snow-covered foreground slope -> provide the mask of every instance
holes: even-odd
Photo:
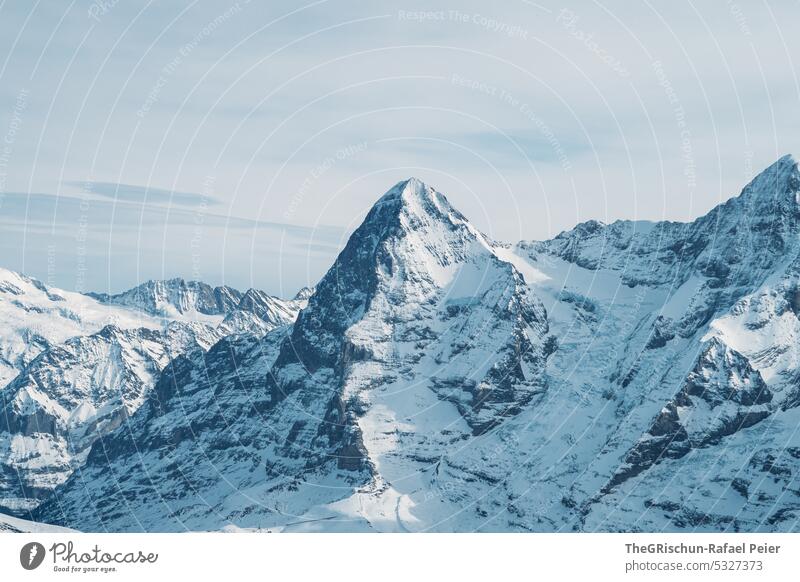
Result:
[[[137,410],[120,427],[93,443],[84,463],[33,512],[39,520],[87,530],[270,529],[276,531],[794,531],[800,514],[796,475],[800,467],[800,368],[800,288],[800,173],[794,158],[784,157],[762,173],[737,196],[692,223],[587,222],[549,241],[499,245],[481,234],[439,193],[414,179],[396,185],[376,203],[293,322],[291,313],[273,321],[283,310],[256,293],[225,317],[234,332],[207,350],[188,350],[166,367]],[[270,324],[250,326],[248,313]]]
[[[13,517],[8,515],[0,514],[0,533],[76,533],[74,529],[50,525],[23,519]]]

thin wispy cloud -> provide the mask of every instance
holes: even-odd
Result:
[[[103,200],[96,200],[74,196],[43,193],[6,192],[3,197],[3,204],[0,213],[0,223],[21,231],[29,224],[51,224],[55,228],[70,228],[91,216],[94,229],[112,226],[118,230],[146,230],[160,227],[193,226],[211,228],[258,231],[268,230],[303,239],[315,238],[330,242],[339,242],[346,232],[345,228],[333,225],[320,225],[310,226],[229,215],[197,209],[143,205],[129,199],[119,203]]]
[[[196,207],[221,204],[219,199],[200,193],[184,192],[165,189],[155,187],[108,182],[94,182],[66,181],[62,183],[77,190],[118,201],[147,204],[172,205],[191,207]]]
[[[169,278],[174,276],[249,287],[257,287],[288,297],[303,286],[316,283],[316,274],[331,264],[347,237],[344,227],[320,224],[313,226],[227,215],[200,207],[194,208],[111,201],[107,199],[38,193],[6,192],[0,207],[0,253],[3,257],[3,267],[38,275],[52,284],[67,289],[76,289],[76,273],[81,273],[81,289],[118,292],[147,279]]]

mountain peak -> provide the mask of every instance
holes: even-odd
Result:
[[[449,209],[452,208],[446,198],[432,187],[415,177],[411,177],[406,180],[399,182],[388,191],[378,200],[377,204],[389,202],[400,202],[405,206],[422,203],[425,204],[433,204],[440,208],[445,206]]]
[[[306,301],[312,296],[316,288],[307,286],[299,290],[293,298],[294,301]]]
[[[789,153],[784,155],[777,160],[772,166],[778,166],[795,167],[798,163],[796,159],[793,154]]]
[[[383,195],[375,204],[366,218],[365,223],[369,223],[375,220],[384,221],[388,219],[392,221],[399,219],[401,224],[415,228],[419,223],[442,222],[452,225],[460,224],[464,225],[468,224],[468,220],[457,210],[453,207],[445,196],[432,187],[415,177],[411,177],[406,180],[399,182]]]
[[[797,196],[800,191],[800,171],[797,160],[790,154],[786,154],[760,173],[743,189],[740,198],[753,206],[752,210],[759,211],[759,209],[770,210],[776,205],[784,206],[788,203],[793,208],[797,206],[800,201]]]
[[[749,186],[756,182],[766,179],[774,180],[777,178],[780,182],[784,183],[788,181],[792,181],[798,174],[798,162],[792,154],[786,154],[765,169],[752,180]]]

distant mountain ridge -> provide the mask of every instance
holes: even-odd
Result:
[[[8,271],[0,271],[0,317],[7,331],[0,342],[4,381],[0,391],[0,509],[23,513],[35,507],[84,462],[95,439],[121,426],[145,402],[163,369],[181,354],[206,351],[224,336],[245,332],[227,319],[206,317],[223,308],[234,317],[242,294],[228,287],[215,288],[177,279],[147,283],[113,297],[77,294],[53,289],[36,280]],[[304,300],[285,301],[262,294],[276,312],[251,314],[250,325],[262,333],[292,323]],[[206,302],[215,297],[216,305]]]
[[[169,315],[172,310],[182,314],[193,312],[209,315],[224,315],[236,308],[242,297],[242,292],[228,286],[213,287],[200,281],[186,281],[182,277],[165,280],[149,280],[129,290],[113,295],[105,293],[87,293],[92,297],[103,303],[127,306],[144,311],[152,315]]]

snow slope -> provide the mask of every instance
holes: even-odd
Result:
[[[142,405],[165,367],[183,353],[207,350],[232,330],[222,324],[224,318],[200,300],[215,300],[231,314],[237,313],[241,294],[232,290],[185,283],[180,280],[148,283],[128,292],[100,301],[94,297],[51,288],[34,279],[5,270],[0,271],[0,317],[6,331],[0,339],[2,385],[0,396],[0,507],[22,515],[34,508],[84,462],[95,439],[121,426]],[[280,314],[267,321],[258,314],[253,316],[261,331],[292,320],[305,301],[301,299],[286,301],[270,298]],[[146,290],[155,292],[151,302],[142,298]],[[170,302],[156,299],[163,290],[172,290],[164,295]]]
[[[95,300],[82,294],[68,292],[48,287],[39,281],[5,269],[0,269],[0,325],[4,331],[0,345],[0,385],[5,386],[23,368],[46,348],[61,343],[71,337],[95,333],[110,322],[123,328],[141,327],[155,329],[162,327],[157,320],[145,313],[129,309],[102,305]]]
[[[8,515],[0,514],[0,533],[75,533],[74,529],[67,528],[49,525],[13,517]]]

